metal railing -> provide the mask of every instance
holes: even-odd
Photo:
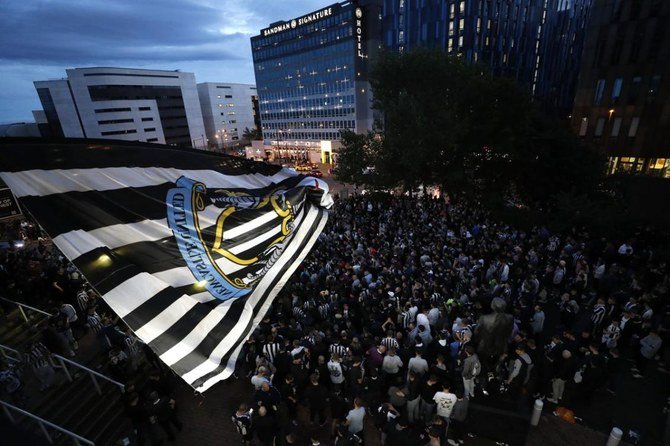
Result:
[[[7,360],[15,362],[21,362],[21,355],[19,351],[10,347],[0,344],[0,355]],[[8,352],[9,352],[15,356],[8,354]]]
[[[23,303],[17,302],[0,296],[0,300],[10,303],[17,306],[21,315],[26,323],[30,322],[30,321],[25,311],[25,309],[51,317],[54,315],[45,311],[31,306]]]
[[[78,368],[88,373],[95,387],[98,394],[101,395],[102,391],[96,377],[105,380],[118,387],[123,394],[125,390],[125,385],[96,371],[95,371],[76,362],[57,354],[52,353],[52,357],[56,358],[69,381],[73,383],[73,378],[67,367],[66,363]]]
[[[9,420],[15,425],[17,421],[11,411],[17,412],[34,420],[38,423],[47,440],[51,445],[54,441],[46,426],[50,427],[72,438],[76,446],[86,445],[95,446],[95,443],[72,432],[27,411],[4,401],[0,400],[0,405],[2,405],[4,411]]]
[[[98,378],[109,382],[119,388],[122,393],[125,392],[125,385],[107,376],[70,359],[54,353],[52,353],[50,360],[52,366],[56,366],[53,360],[56,360],[65,374],[69,382],[73,382],[74,380],[72,374],[68,368],[67,364],[82,370],[87,373],[88,373],[93,383],[98,394],[102,396],[102,390],[98,381]],[[0,354],[7,359],[12,361],[19,362],[21,361],[21,356],[20,352],[10,347],[0,344]],[[7,352],[11,353],[17,357],[9,356]]]

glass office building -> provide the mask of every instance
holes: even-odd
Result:
[[[339,138],[341,129],[349,129],[361,133],[373,128],[374,120],[371,104],[372,97],[368,79],[368,61],[378,50],[380,43],[380,1],[348,1],[334,4],[294,19],[273,23],[251,39],[252,50],[265,150],[263,156],[286,157],[296,156],[307,157],[314,161],[331,162],[331,153]]]
[[[592,0],[383,0],[383,42],[386,47],[399,51],[408,50],[421,46],[444,48],[448,52],[459,55],[471,63],[475,62],[487,65],[494,74],[513,78],[528,89],[535,99],[547,108],[565,117],[570,113],[579,72],[580,60]]]

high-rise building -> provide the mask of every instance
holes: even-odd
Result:
[[[575,133],[588,142],[597,146],[609,157],[609,173],[623,172],[639,173],[670,178],[670,32],[667,28],[670,20],[670,3],[666,0],[595,0],[591,24],[589,28],[571,123]]]
[[[305,157],[313,161],[330,162],[342,128],[364,133],[374,127],[371,90],[368,79],[368,63],[380,47],[380,0],[361,0],[337,3],[294,19],[272,23],[251,39],[252,50],[263,135],[265,142],[265,155],[276,157]]]
[[[493,74],[513,78],[526,88],[541,105],[559,115],[567,116],[572,107],[584,37],[592,0],[383,0],[382,20],[383,42],[386,47],[399,51],[410,50],[419,47],[437,47],[459,56],[469,63],[479,63],[488,67]]]
[[[172,71],[98,67],[70,69],[66,70],[67,75],[65,79],[33,82],[38,93],[52,136],[113,139],[162,143],[187,147],[205,148],[207,144],[194,74]]]
[[[253,132],[257,125],[257,112],[255,108],[257,101],[256,85],[228,83],[214,83],[206,82],[197,85],[207,139],[212,147],[225,148],[238,146],[243,138],[243,134],[246,128]]]

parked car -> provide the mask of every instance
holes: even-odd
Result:
[[[299,165],[296,165],[295,169],[300,172],[308,172],[312,170],[313,168],[311,164],[303,164]]]
[[[308,175],[311,176],[315,177],[320,178],[324,175],[323,174],[320,170],[314,169],[309,172]]]

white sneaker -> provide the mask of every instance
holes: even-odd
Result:
[[[643,378],[643,375],[637,374],[638,373],[632,375],[632,376],[637,379],[639,379]]]
[[[448,444],[453,446],[457,446],[458,444],[455,440],[449,439],[447,439]]]
[[[557,400],[553,398],[547,398],[547,401],[552,403],[554,404],[558,404],[558,400]]]

